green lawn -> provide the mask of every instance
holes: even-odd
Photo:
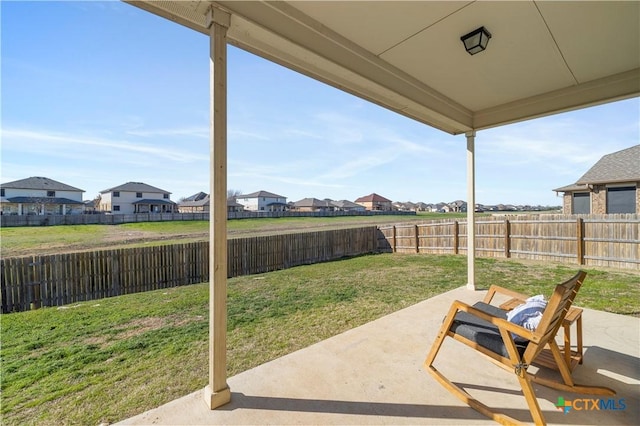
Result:
[[[108,248],[134,247],[144,245],[181,243],[208,239],[209,221],[169,221],[167,222],[145,222],[114,225],[73,225],[25,227],[0,227],[0,243],[3,257],[52,254],[73,251],[96,250]],[[427,221],[435,219],[450,219],[464,217],[464,214],[449,214],[423,213],[419,215],[400,216],[396,215],[378,216],[311,217],[268,218],[228,220],[227,225],[229,237],[253,236],[289,232],[302,232],[364,226]]]
[[[124,419],[204,387],[207,381],[208,313],[208,285],[194,285],[87,302],[61,308],[50,308],[1,316],[2,334],[1,363],[2,423],[8,425],[39,424],[96,424]],[[465,285],[466,257],[380,254],[294,268],[265,274],[230,279],[228,283],[228,372],[230,376],[451,289]],[[577,267],[507,260],[477,259],[478,286],[486,287],[494,283],[530,294],[551,292],[554,284],[572,276]],[[589,274],[577,298],[578,305],[636,316],[640,311],[640,274],[635,272],[588,270]]]

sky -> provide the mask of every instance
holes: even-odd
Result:
[[[4,183],[33,176],[44,176],[84,190],[84,199],[93,199],[103,190],[129,182],[143,182],[170,192],[172,201],[209,189],[209,42],[206,36],[121,2],[21,2],[0,1],[1,120],[0,181]],[[304,198],[352,200],[375,192],[393,201],[437,203],[466,199],[466,140],[464,135],[453,136],[372,104],[229,45],[228,52],[228,189],[246,194],[261,190],[281,195],[294,202]],[[640,101],[636,98],[478,132],[476,138],[476,203],[561,206],[553,189],[574,183],[603,156],[640,143]]]

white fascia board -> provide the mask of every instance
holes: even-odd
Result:
[[[489,128],[521,121],[606,103],[640,96],[640,68],[554,91],[480,111],[474,114],[473,127],[478,130]]]

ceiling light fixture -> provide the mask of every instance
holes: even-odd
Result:
[[[467,52],[471,55],[478,53],[485,50],[487,46],[489,39],[493,36],[483,27],[481,27],[461,37],[461,40],[463,43]]]

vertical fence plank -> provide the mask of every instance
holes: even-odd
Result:
[[[121,264],[121,250],[113,250],[111,258],[112,266],[112,274],[111,296],[118,296],[122,294],[121,289],[121,279],[122,275]]]
[[[504,254],[505,258],[510,258],[511,256],[511,242],[510,238],[511,232],[511,223],[509,219],[505,219],[504,224]]]
[[[396,253],[397,241],[397,232],[395,224],[392,229],[393,229],[392,234],[393,243],[392,246],[392,252],[395,253]]]
[[[584,250],[585,246],[584,237],[584,222],[582,218],[577,218],[576,223],[576,236],[577,242],[576,240],[577,248],[577,261],[579,265],[584,265]]]
[[[459,228],[459,223],[458,221],[454,221],[453,232],[453,240],[454,254],[459,254],[459,248],[460,244],[459,235],[460,235]]]

